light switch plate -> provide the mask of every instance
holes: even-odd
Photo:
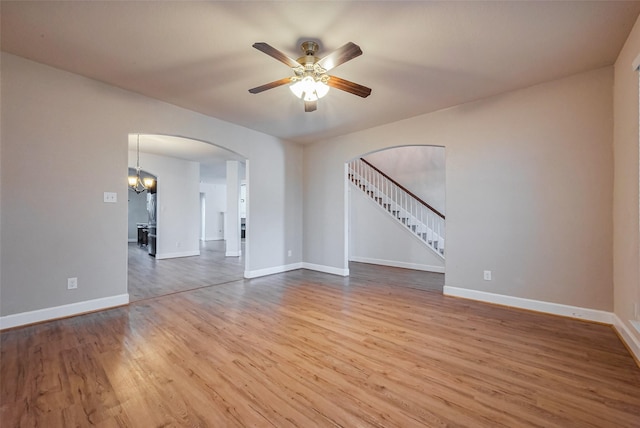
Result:
[[[115,192],[104,192],[104,202],[107,203],[116,203],[117,201],[117,193]]]

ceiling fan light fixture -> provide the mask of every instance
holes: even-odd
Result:
[[[317,42],[311,41],[305,41],[301,46],[304,56],[295,60],[277,49],[264,42],[256,42],[251,46],[290,67],[293,72],[294,76],[277,80],[248,90],[252,94],[256,94],[288,84],[291,91],[297,98],[304,101],[305,112],[312,112],[317,110],[317,100],[327,95],[331,87],[365,98],[370,95],[372,89],[326,73],[336,67],[361,55],[362,51],[358,45],[349,42],[320,59],[315,56],[319,47]]]
[[[315,88],[318,98],[323,98],[329,91],[330,87],[324,83],[320,81],[316,81],[316,86]]]
[[[312,76],[307,76],[289,86],[291,91],[297,98],[307,101],[315,101],[325,96],[329,90],[329,86],[328,86],[319,80],[315,80]]]

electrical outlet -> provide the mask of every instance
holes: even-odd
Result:
[[[489,270],[485,270],[483,276],[484,280],[489,281],[493,280],[492,279],[492,272]]]
[[[78,281],[77,277],[72,277],[74,278],[68,278],[67,287],[67,289],[71,290],[72,289],[77,289],[78,285]]]
[[[288,257],[291,257],[292,255],[292,251],[290,250],[288,250]]]

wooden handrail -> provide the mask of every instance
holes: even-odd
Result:
[[[363,158],[359,159],[372,168],[386,178],[423,205],[428,208],[444,220],[445,216],[429,204],[427,203],[390,177],[382,171],[372,164]]]

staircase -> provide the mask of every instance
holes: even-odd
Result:
[[[364,192],[391,216],[428,247],[444,259],[445,247],[445,216],[403,187],[364,159],[360,158],[350,162],[348,176],[350,182]]]

